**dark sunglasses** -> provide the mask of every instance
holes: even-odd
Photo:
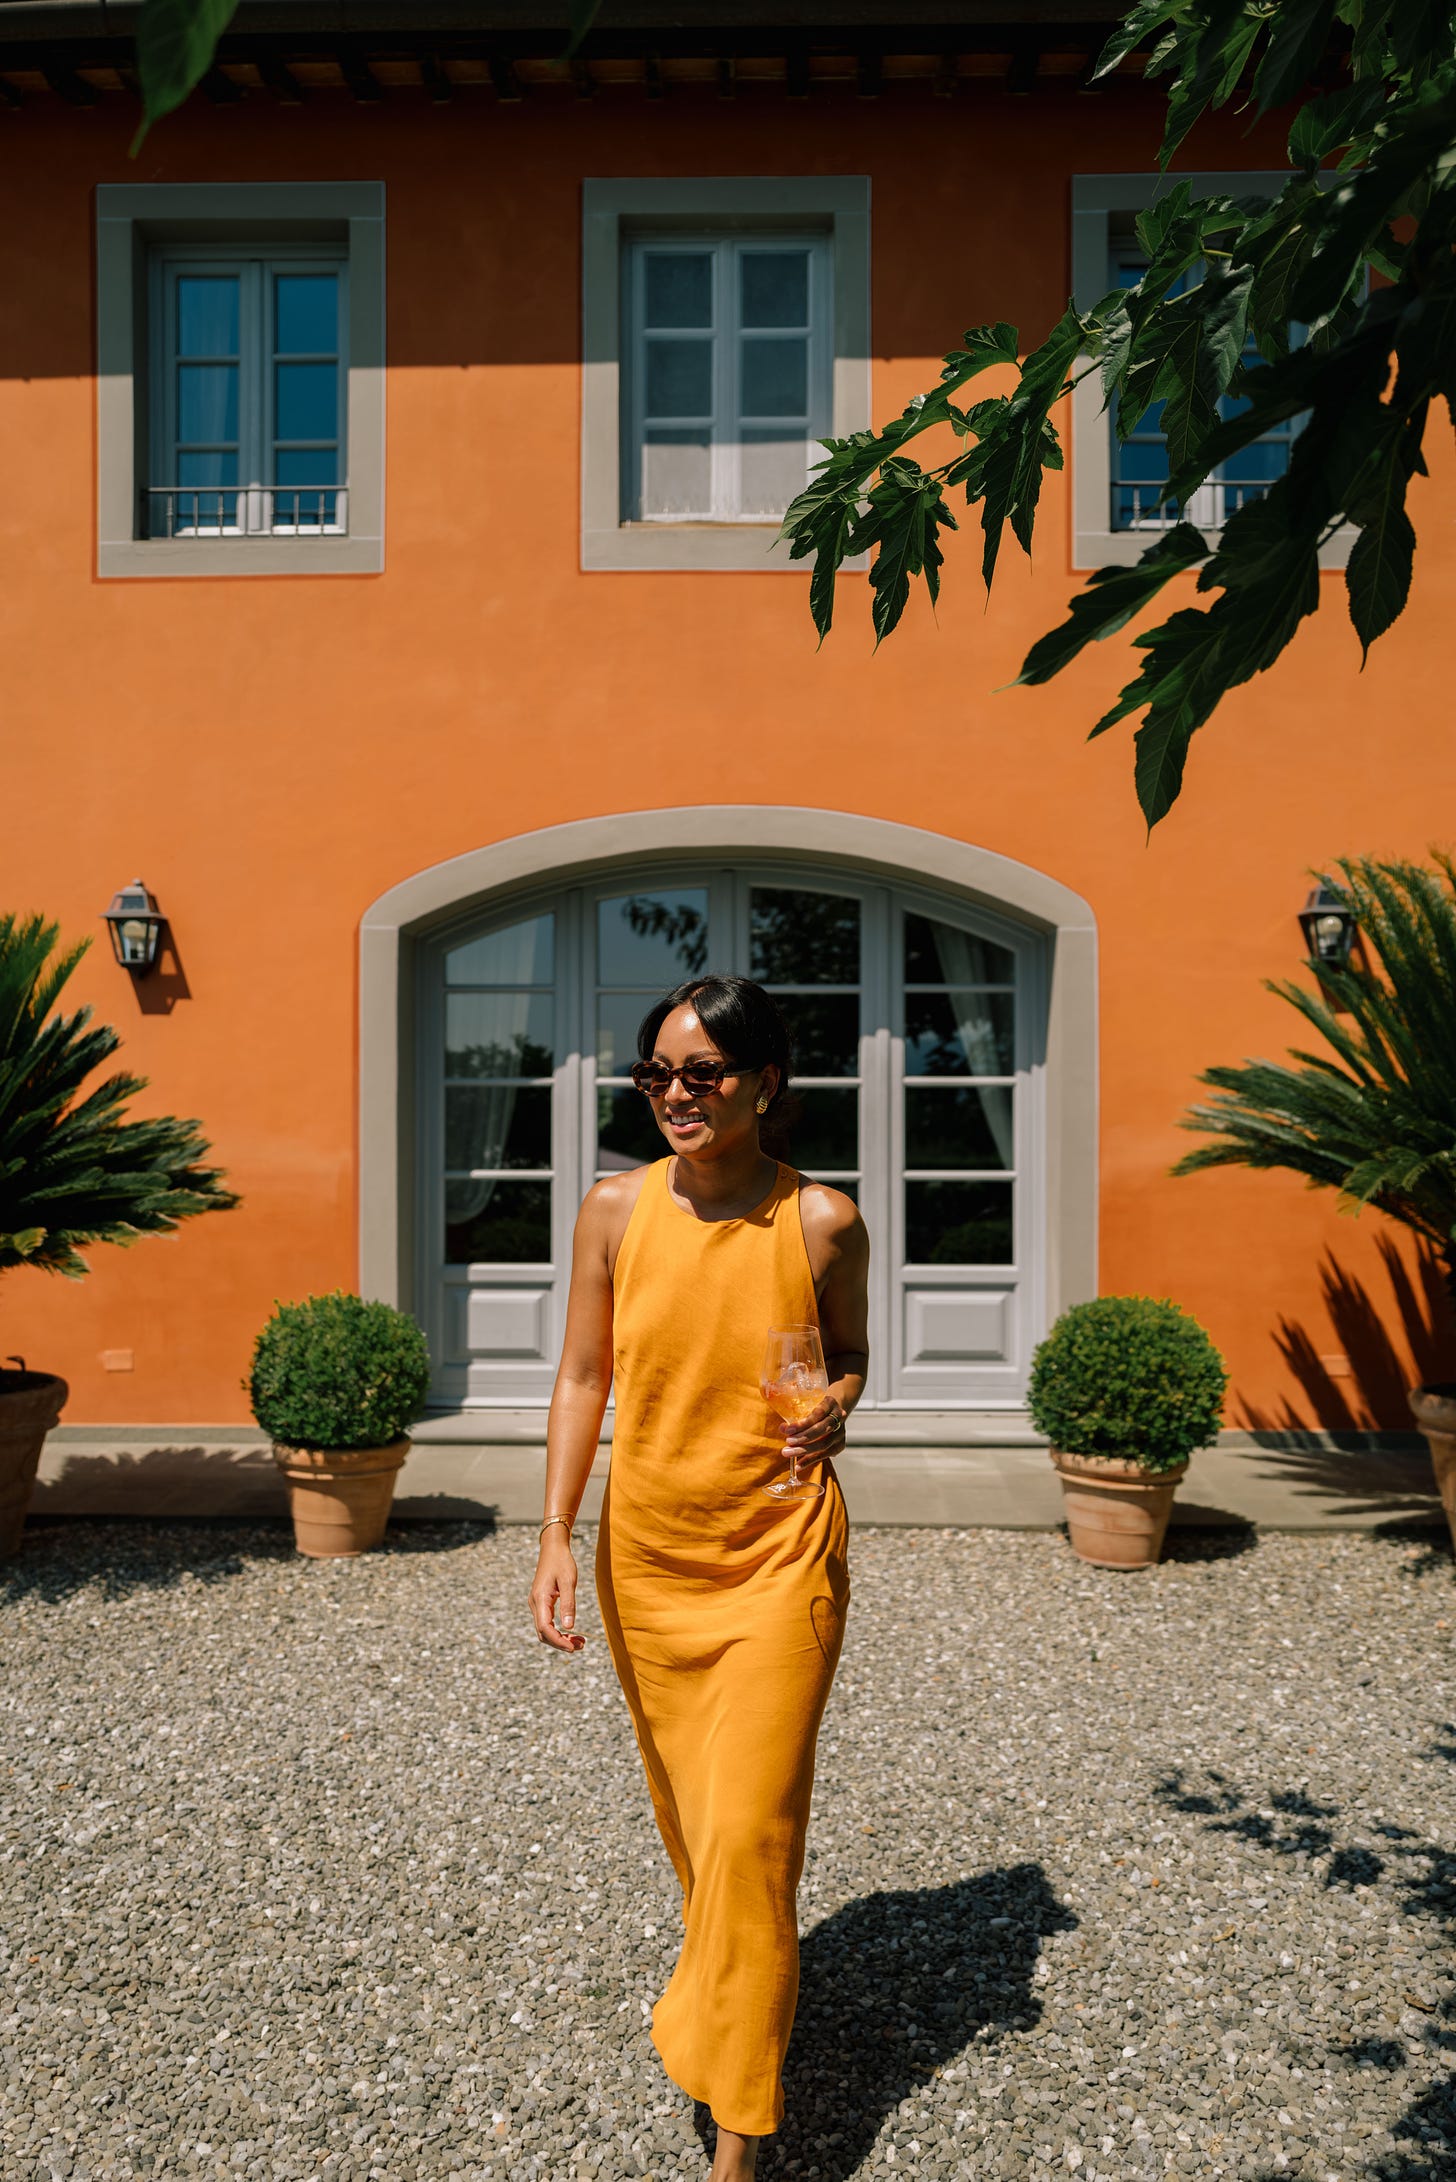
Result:
[[[672,1069],[664,1061],[639,1061],[630,1068],[630,1079],[639,1091],[650,1097],[665,1096],[675,1076],[681,1081],[684,1091],[694,1097],[705,1096],[718,1091],[726,1075],[752,1072],[720,1061],[693,1061],[678,1069]]]

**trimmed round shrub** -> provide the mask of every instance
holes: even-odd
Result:
[[[1129,1458],[1151,1473],[1179,1466],[1194,1450],[1212,1443],[1218,1432],[1228,1375],[1221,1356],[1200,1324],[1171,1301],[1133,1295],[1100,1297],[1069,1308],[1034,1353],[1028,1395],[1032,1419],[1056,1449],[1081,1456]]]
[[[426,1337],[413,1319],[391,1306],[340,1290],[278,1306],[255,1340],[250,1377],[244,1381],[257,1422],[277,1443],[302,1449],[339,1451],[392,1444],[419,1414],[429,1382],[430,1368]]]

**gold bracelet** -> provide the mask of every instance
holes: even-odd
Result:
[[[563,1514],[556,1514],[547,1518],[538,1531],[538,1544],[544,1536],[544,1530],[554,1524],[561,1524],[565,1525],[570,1540],[573,1518]]]

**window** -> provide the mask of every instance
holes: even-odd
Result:
[[[868,181],[861,176],[594,181],[584,183],[582,565],[586,569],[697,568],[810,571],[773,543],[784,511],[823,454],[819,441],[869,426]]]
[[[339,535],[347,532],[345,447],[347,266],[342,256],[215,256],[203,248],[157,247],[152,262],[150,469],[145,491],[145,536],[157,538],[245,535]]]
[[[1104,410],[1098,375],[1086,376],[1073,391],[1071,463],[1074,525],[1073,565],[1086,568],[1137,560],[1154,533],[1185,517],[1207,535],[1215,534],[1244,501],[1261,495],[1286,467],[1299,420],[1259,438],[1201,485],[1183,509],[1158,505],[1158,493],[1168,474],[1166,447],[1160,424],[1160,404],[1150,407],[1126,442],[1118,442],[1114,422]],[[1080,309],[1088,310],[1113,286],[1133,286],[1146,265],[1134,232],[1136,215],[1181,180],[1190,180],[1194,194],[1275,195],[1289,177],[1281,172],[1229,172],[1167,176],[1114,174],[1073,178],[1073,294]],[[1347,560],[1354,532],[1338,532],[1321,550],[1321,565],[1340,568]],[[1236,415],[1242,403],[1228,396],[1221,405],[1224,415]]]
[[[1219,465],[1185,503],[1160,502],[1159,495],[1169,475],[1165,435],[1161,427],[1162,402],[1151,404],[1125,441],[1117,436],[1115,400],[1107,417],[1110,440],[1110,527],[1114,532],[1162,530],[1185,518],[1203,531],[1219,528],[1245,501],[1260,497],[1287,468],[1292,443],[1302,420],[1289,420],[1245,447],[1233,461]],[[1106,286],[1132,288],[1141,279],[1148,263],[1129,222],[1115,221]],[[1229,395],[1219,399],[1220,416],[1229,419],[1248,407],[1247,400]],[[1244,363],[1253,366],[1260,360],[1251,339],[1245,343]],[[1176,296],[1188,285],[1186,276],[1169,291]]]
[[[658,994],[710,966],[742,970],[773,992],[790,1025],[795,1056],[785,1158],[856,1199],[872,1232],[873,1403],[924,1407],[1017,1404],[1044,1307],[1040,1248],[1045,1192],[1040,1076],[1046,1000],[1042,944],[1028,929],[922,891],[764,861],[670,866],[531,896],[442,934],[425,949],[420,1007],[420,1315],[438,1365],[433,1399],[451,1407],[545,1401],[562,1335],[574,1215],[590,1181],[660,1159],[666,1150],[647,1101],[629,1083],[639,1021]]]
[[[634,238],[628,246],[626,274],[632,345],[623,406],[623,519],[774,522],[806,484],[832,416],[832,260],[824,238],[704,236],[690,240]]]
[[[98,190],[98,573],[103,576],[375,572],[383,566],[383,191],[379,184],[102,185]]]

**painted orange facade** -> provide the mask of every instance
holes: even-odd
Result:
[[[978,844],[1052,875],[1092,904],[1100,938],[1100,1286],[1170,1295],[1203,1320],[1231,1363],[1230,1423],[1410,1422],[1380,1343],[1406,1344],[1373,1214],[1354,1222],[1288,1177],[1167,1176],[1200,1067],[1286,1047],[1295,1019],[1259,982],[1297,972],[1306,872],[1341,853],[1423,855],[1456,808],[1450,702],[1451,454],[1440,433],[1412,500],[1421,542],[1413,603],[1361,673],[1339,573],[1324,575],[1324,607],[1276,670],[1234,694],[1195,743],[1183,799],[1148,843],[1132,791],[1129,733],[1083,739],[1128,665],[1116,639],[1041,690],[1004,689],[1073,590],[1067,475],[1048,478],[1032,567],[1009,547],[987,608],[974,530],[951,542],[938,623],[917,596],[897,636],[874,653],[863,576],[843,578],[838,627],[816,654],[804,578],[782,574],[582,572],[579,554],[581,180],[590,175],[861,173],[871,176],[873,408],[882,421],[927,385],[963,326],[1004,317],[1038,337],[1068,293],[1071,174],[1153,167],[1160,105],[1134,86],[1105,94],[722,103],[685,97],[438,107],[402,95],[372,107],[322,95],[302,107],[188,105],[127,160],[132,111],[35,99],[0,128],[0,444],[4,700],[0,900],[95,941],[69,992],[122,1032],[121,1064],[151,1079],[136,1109],[198,1117],[243,1206],[132,1250],[97,1249],[84,1284],[13,1276],[0,1299],[0,1348],[68,1378],[68,1423],[243,1422],[250,1342],[276,1299],[358,1282],[358,931],[366,905],[410,874],[495,841],[568,820],[686,804],[799,804],[873,815]],[[102,579],[96,575],[94,189],[100,181],[382,179],[386,189],[387,433],[385,569],[382,575]],[[158,894],[172,938],[161,972],[137,985],[112,961],[98,913],[135,873]],[[1179,162],[1207,168],[1279,163],[1280,133],[1211,123]],[[1369,1297],[1365,1333],[1330,1314],[1331,1268]],[[1322,1391],[1288,1362],[1289,1329],[1302,1329]]]

